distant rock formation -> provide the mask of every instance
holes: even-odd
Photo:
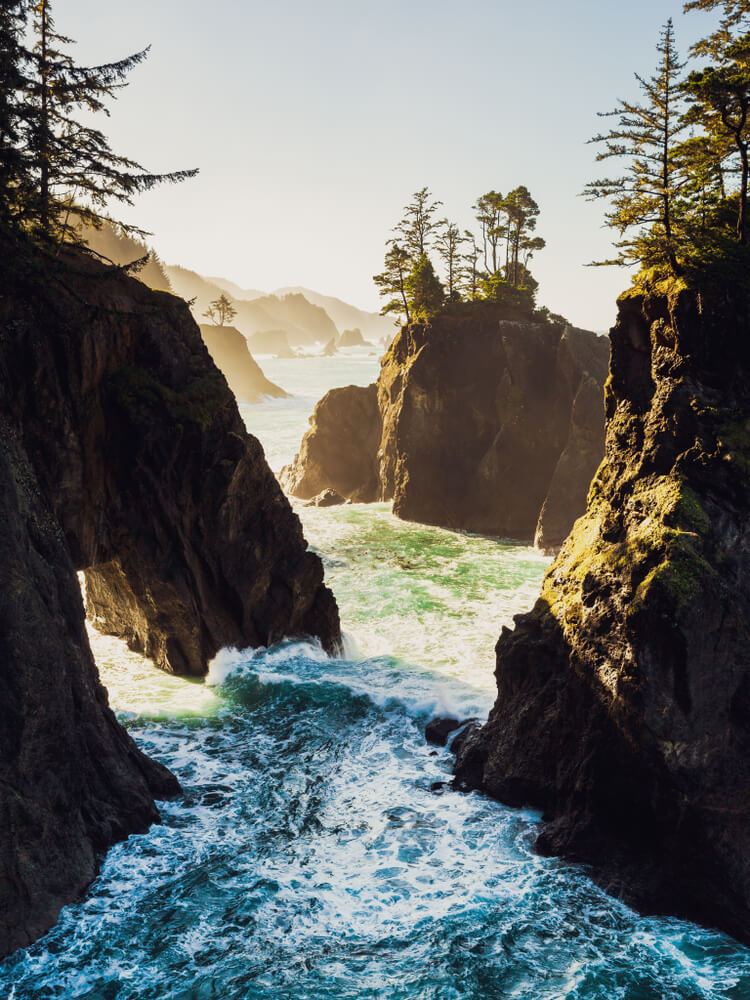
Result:
[[[246,339],[235,327],[200,324],[200,328],[202,337],[216,366],[222,371],[231,389],[238,401],[254,404],[267,397],[276,398],[287,398],[288,394],[281,388],[267,379],[259,366],[250,353]]]
[[[338,336],[338,331],[333,321],[323,308],[310,302],[302,294],[288,294],[283,296],[267,295],[256,296],[249,290],[249,298],[237,297],[233,292],[229,293],[237,313],[233,320],[237,328],[248,338],[254,333],[274,329],[285,330],[290,347],[310,347],[318,343],[325,343],[332,337]],[[192,308],[193,314],[200,322],[210,302],[220,296],[225,290],[221,285],[185,268],[168,265],[166,271],[174,291],[186,299],[195,299]]]
[[[145,830],[158,816],[153,799],[176,795],[178,783],[165,769],[142,755],[111,713],[88,646],[77,570],[85,570],[91,607],[101,627],[123,637],[166,669],[199,676],[221,645],[265,645],[287,635],[317,635],[330,650],[339,640],[338,614],[318,557],[308,551],[299,523],[266,464],[260,444],[246,432],[225,379],[212,363],[185,302],[75,253],[63,253],[53,268],[2,244],[0,260],[0,650],[0,955],[28,943],[54,924],[61,906],[74,900],[94,877],[100,852],[132,832]]]
[[[405,326],[384,357],[377,386],[333,390],[319,402],[294,462],[282,471],[282,481],[289,494],[307,499],[328,486],[355,500],[394,499],[394,512],[404,519],[537,543],[550,550],[560,545],[578,515],[584,512],[587,488],[603,454],[604,416],[602,391],[610,348],[607,339],[545,319],[514,318],[500,307],[479,303],[449,307],[431,323]]]
[[[359,328],[343,330],[337,345],[341,348],[360,346],[372,346],[364,338]]]
[[[737,291],[694,293],[680,282],[652,289],[631,291],[620,299],[618,321],[612,332],[611,376],[606,388],[606,457],[590,489],[587,508],[549,570],[535,607],[502,632],[497,647],[497,701],[485,727],[467,738],[457,757],[457,781],[462,788],[479,788],[509,804],[534,806],[544,811],[539,850],[588,863],[600,883],[643,910],[685,916],[719,927],[750,944],[750,336],[750,306]]]
[[[376,342],[385,336],[390,341],[393,337],[394,328],[392,319],[377,312],[369,312],[358,308],[335,297],[325,295],[304,287],[286,287],[275,290],[274,294],[280,297],[292,293],[302,294],[308,301],[323,308],[333,321],[338,329],[359,328],[365,337]]]
[[[254,333],[247,338],[247,342],[252,352],[259,355],[273,355],[278,358],[286,359],[297,357],[296,353],[290,348],[287,335],[284,330],[272,329]]]
[[[336,339],[335,337],[330,339],[324,347],[321,353],[321,357],[331,357],[335,356],[338,352]]]

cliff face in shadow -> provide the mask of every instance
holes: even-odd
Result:
[[[590,489],[587,512],[575,526],[545,578],[540,601],[497,642],[497,701],[485,728],[461,747],[456,778],[463,788],[480,788],[510,804],[530,804],[545,810],[539,849],[592,863],[598,881],[643,909],[687,916],[719,926],[750,943],[750,415],[749,304],[738,299],[701,296],[677,285],[622,297],[612,340],[611,377],[607,386],[606,457]]]
[[[238,401],[252,404],[260,402],[264,397],[277,398],[287,398],[288,394],[283,389],[266,378],[262,370],[250,353],[245,337],[235,327],[200,324],[201,335],[215,364],[224,375],[230,388]]]
[[[89,596],[102,625],[171,670],[199,675],[221,645],[262,645],[289,634],[317,635],[329,649],[340,636],[335,602],[323,584],[320,560],[307,551],[298,521],[266,465],[260,445],[246,433],[225,380],[212,363],[184,302],[73,253],[39,274],[38,263],[13,263],[13,249],[2,257],[0,299],[0,591],[0,955],[29,942],[54,923],[61,906],[75,899],[95,875],[97,854],[133,831],[144,831],[158,816],[153,800],[178,793],[175,778],[140,753],[110,711],[89,648],[76,570],[86,570]]]
[[[489,304],[449,307],[429,324],[414,323],[403,328],[384,357],[377,385],[377,411],[370,407],[370,423],[354,436],[349,428],[364,417],[364,390],[351,387],[319,402],[296,461],[281,474],[287,491],[304,499],[327,487],[356,500],[393,499],[395,513],[404,519],[522,540],[536,540],[547,549],[558,546],[585,505],[586,489],[602,457],[604,424],[602,386],[606,373],[609,344],[594,334],[539,319],[509,318],[507,312]],[[350,470],[364,470],[360,475],[342,474],[342,458],[356,446],[368,452],[348,461]],[[376,478],[369,473],[375,463]]]

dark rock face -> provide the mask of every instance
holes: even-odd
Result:
[[[266,378],[261,369],[250,353],[245,337],[234,327],[201,324],[200,329],[202,337],[215,364],[224,375],[230,388],[238,401],[254,404],[260,402],[264,397],[279,398],[287,398],[288,394],[281,388]]]
[[[429,325],[415,324],[404,327],[384,357],[377,385],[377,408],[359,409],[365,390],[350,388],[330,393],[317,405],[312,424],[285,479],[286,490],[302,498],[329,486],[358,500],[393,499],[395,513],[404,519],[538,543],[549,550],[559,546],[577,516],[584,511],[587,488],[603,454],[604,418],[602,392],[609,352],[608,342],[594,334],[546,321],[510,319],[497,307],[481,304],[448,308]],[[355,450],[368,448],[356,461]]]
[[[56,522],[37,490],[36,478],[15,427],[0,417],[0,507],[4,516],[0,541],[0,877],[0,955],[4,955],[40,936],[56,921],[60,909],[83,892],[97,872],[97,853],[133,832],[143,832],[159,817],[153,799],[174,797],[180,790],[176,780],[165,768],[143,756],[112,714],[89,648],[80,591],[70,557]],[[0,360],[3,378],[8,371]]]
[[[329,489],[357,502],[370,502],[378,498],[379,488],[377,466],[377,453],[381,430],[376,385],[365,387],[352,386],[330,390],[317,405],[310,420],[311,426],[305,435],[299,453],[291,464],[282,470],[280,480],[289,493],[301,499],[308,500]]]
[[[713,300],[675,285],[658,293],[629,293],[620,300],[620,315],[612,334],[611,376],[607,388],[606,457],[589,491],[587,512],[575,526],[546,577],[539,602],[497,642],[497,702],[484,729],[463,744],[456,761],[459,786],[480,788],[510,804],[531,804],[545,810],[540,850],[592,863],[598,880],[644,910],[683,915],[720,927],[750,943],[750,459],[750,309],[745,301]]]
[[[75,254],[69,255],[43,280],[19,264],[11,277],[9,255],[2,254],[0,321],[0,681],[0,955],[31,941],[54,923],[61,906],[76,898],[96,874],[97,854],[133,831],[143,831],[159,817],[153,799],[174,796],[180,790],[173,775],[141,754],[111,712],[89,648],[76,570],[86,569],[89,593],[103,625],[155,658],[165,668],[198,675],[221,644],[254,645],[295,633],[318,635],[329,648],[339,639],[338,617],[317,557],[307,552],[299,524],[266,465],[260,445],[246,433],[225,380],[213,364],[184,302]]]

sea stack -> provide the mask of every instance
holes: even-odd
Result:
[[[538,845],[541,851],[587,862],[600,882],[644,910],[685,916],[720,927],[750,943],[750,429],[750,307],[741,294],[699,292],[675,279],[631,290],[619,300],[619,317],[612,331],[611,371],[606,390],[606,457],[590,488],[587,507],[550,569],[535,607],[502,633],[497,646],[497,701],[485,727],[462,745],[456,765],[457,784],[463,788],[479,788],[509,804],[541,807],[544,818]]]
[[[526,314],[488,302],[451,304],[428,322],[414,322],[403,327],[384,357],[376,386],[350,387],[329,392],[318,404],[297,457],[282,472],[282,481],[289,494],[306,500],[328,487],[355,501],[393,500],[393,512],[402,519],[529,542],[551,551],[559,547],[576,517],[583,512],[589,483],[603,455],[604,431],[603,385],[610,351],[607,339],[539,314]]]

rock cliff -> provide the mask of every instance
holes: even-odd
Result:
[[[46,266],[3,245],[0,260],[0,656],[0,955],[33,940],[54,922],[61,906],[75,899],[94,877],[99,853],[131,832],[144,830],[159,817],[153,799],[176,795],[178,783],[164,768],[142,756],[111,712],[89,648],[77,571],[86,570],[89,594],[103,625],[172,670],[200,675],[221,644],[258,645],[294,633],[316,634],[330,648],[340,635],[335,601],[323,585],[320,560],[307,551],[300,526],[265,463],[260,445],[245,430],[225,381],[211,361],[185,302],[74,253]]]
[[[497,701],[485,728],[465,741],[457,759],[457,782],[463,788],[480,788],[510,804],[539,806],[544,812],[540,850],[590,862],[598,881],[645,910],[684,915],[722,928],[750,943],[750,366],[750,307],[738,296],[700,295],[674,283],[625,294],[612,334],[611,376],[606,388],[606,457],[591,486],[586,514],[577,523],[547,575],[537,605],[502,634],[497,645]]]
[[[230,388],[238,401],[253,404],[261,401],[264,397],[285,398],[289,395],[281,388],[267,379],[260,367],[250,353],[245,337],[235,327],[200,324],[201,335],[215,364],[224,375]]]
[[[545,549],[559,546],[576,518],[584,509],[587,488],[603,454],[604,424],[602,389],[610,347],[604,338],[542,318],[515,317],[488,302],[448,307],[429,324],[414,323],[403,328],[385,355],[376,387],[338,389],[319,402],[296,460],[281,475],[289,493],[306,499],[328,486],[354,500],[393,499],[394,512],[403,519],[540,543]]]

